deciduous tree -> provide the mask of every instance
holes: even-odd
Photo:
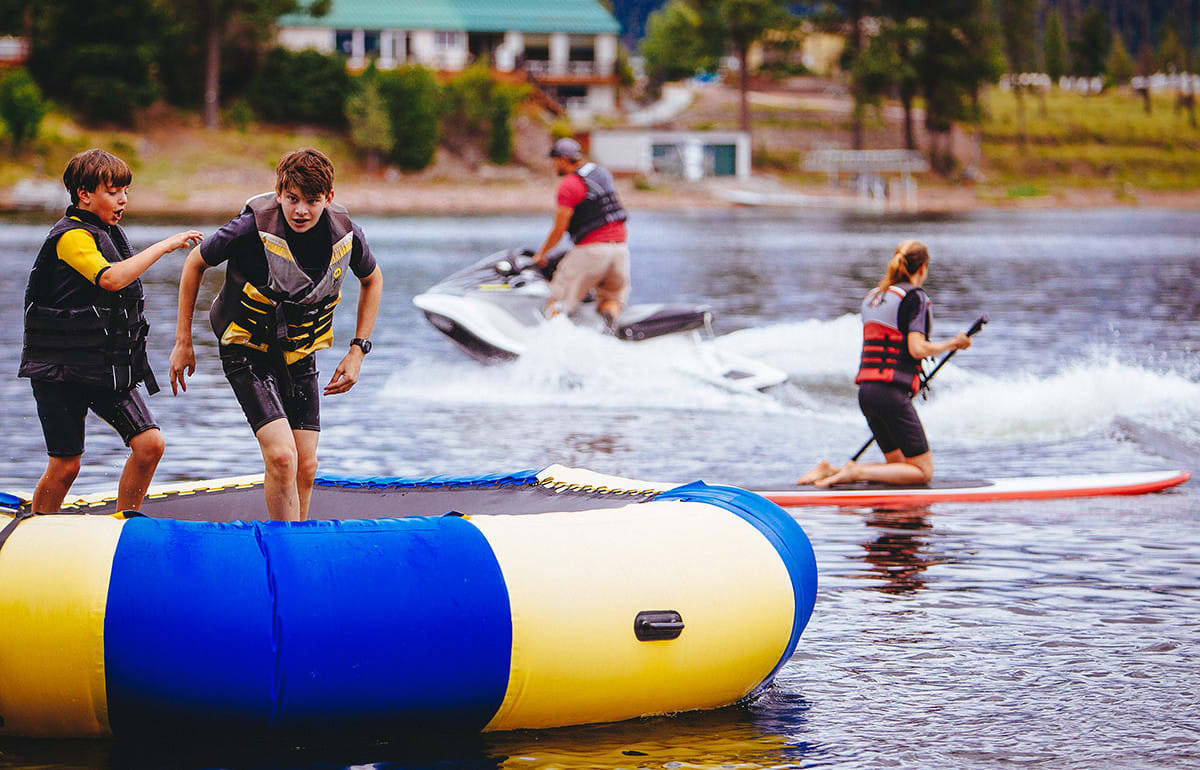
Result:
[[[13,156],[16,156],[26,141],[35,137],[47,110],[39,88],[27,71],[21,67],[11,71],[0,80],[0,118],[4,123],[11,139]]]
[[[88,0],[57,0],[35,6],[30,32],[31,38],[30,72],[47,95],[77,110],[88,120],[124,122],[131,120],[136,108],[150,104],[158,94],[152,75],[162,17],[151,0],[126,0],[122,2],[101,4]]]
[[[376,72],[372,68],[358,78],[355,90],[346,98],[345,115],[352,143],[366,154],[368,172],[373,173],[378,170],[380,158],[394,146],[394,138],[386,104],[380,92]]]
[[[649,16],[646,26],[646,35],[641,44],[640,50],[643,57],[646,74],[653,87],[658,88],[663,83],[692,76],[703,70],[716,70],[717,54],[709,48],[702,37],[700,16],[694,7],[685,0],[671,0]]]

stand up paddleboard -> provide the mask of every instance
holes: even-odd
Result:
[[[906,507],[941,502],[974,502],[1088,497],[1115,495],[1136,495],[1160,491],[1182,484],[1191,478],[1191,472],[1179,470],[1010,478],[983,480],[935,480],[928,485],[912,486],[896,486],[873,482],[855,482],[824,488],[807,485],[755,490],[760,495],[783,507],[808,506],[855,506]]]

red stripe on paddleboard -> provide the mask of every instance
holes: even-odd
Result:
[[[1003,490],[992,487],[895,491],[881,490],[864,491],[850,490],[832,490],[819,492],[782,490],[758,491],[760,495],[783,507],[835,505],[833,506],[874,506],[921,505],[938,502],[1024,500],[1148,494],[1182,484],[1191,478],[1191,472],[1182,471],[1175,474],[1143,482],[1048,489]]]

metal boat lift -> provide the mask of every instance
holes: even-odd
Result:
[[[917,210],[917,184],[911,174],[927,172],[930,167],[924,156],[917,150],[859,150],[822,149],[812,151],[806,156],[803,166],[805,171],[826,173],[829,181],[830,196],[837,198],[841,174],[850,174],[857,191],[857,201],[864,208],[912,211]],[[896,175],[888,180],[887,175]]]

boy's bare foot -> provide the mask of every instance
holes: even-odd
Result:
[[[855,481],[859,480],[857,464],[853,461],[848,461],[844,466],[832,474],[813,482],[816,487],[826,488],[835,484]]]
[[[809,485],[814,483],[819,480],[837,473],[839,469],[833,466],[827,460],[821,460],[814,468],[797,480],[797,485]]]

